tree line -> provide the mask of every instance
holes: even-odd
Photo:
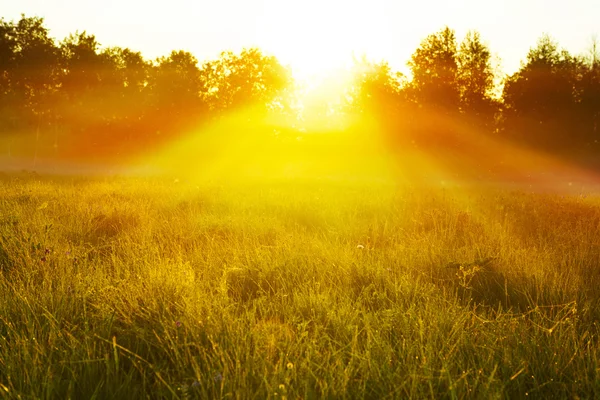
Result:
[[[176,51],[155,60],[146,60],[140,52],[118,47],[102,48],[93,34],[76,32],[58,43],[50,36],[42,18],[22,16],[19,21],[0,20],[0,137],[3,155],[38,153],[63,157],[98,155],[118,157],[148,148],[175,138],[183,132],[249,109],[247,124],[263,124],[267,121],[282,120],[293,130],[300,126],[291,70],[256,48],[243,50],[239,53],[223,52],[218,59],[201,63],[188,51]],[[453,30],[446,27],[424,39],[409,61],[410,78],[392,70],[386,62],[374,63],[364,59],[357,60],[353,73],[354,80],[345,91],[343,104],[337,111],[373,122],[392,147],[462,148],[478,137],[496,137],[540,150],[585,159],[600,157],[598,126],[600,115],[600,59],[595,43],[587,55],[571,55],[545,34],[530,50],[518,71],[502,78],[494,65],[491,51],[478,32],[471,32],[459,43]]]
[[[145,59],[140,52],[118,47],[101,49],[96,37],[85,32],[73,34],[58,43],[50,36],[42,18],[23,16],[18,22],[0,20],[0,133],[9,138],[3,152],[17,154],[37,146],[63,156],[75,155],[68,152],[84,155],[118,156],[172,139],[177,134],[207,121],[244,108],[252,107],[254,116],[264,114],[269,108],[281,103],[291,83],[291,71],[280,64],[275,57],[262,54],[258,49],[247,49],[238,54],[223,52],[219,58],[199,65],[198,61],[190,52],[173,50],[169,55],[150,61]],[[25,144],[19,137],[29,137]]]
[[[425,38],[408,63],[412,76],[410,80],[400,74],[393,72],[387,63],[375,63],[363,62],[356,87],[360,91],[356,95],[358,109],[371,115],[383,125],[391,140],[403,143],[421,143],[428,147],[443,146],[460,148],[482,136],[505,140],[546,152],[588,161],[598,159],[600,155],[600,57],[594,40],[588,54],[576,56],[563,49],[548,35],[543,35],[528,53],[519,70],[511,75],[502,77],[493,63],[492,53],[478,32],[469,32],[462,42],[458,42],[454,31],[447,27]]]

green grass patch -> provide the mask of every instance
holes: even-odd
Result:
[[[426,189],[381,182],[318,180],[285,180],[242,184],[173,182],[155,179],[59,179],[4,176],[0,183],[0,398],[370,398],[596,398],[600,396],[599,333],[600,307],[600,198],[591,196],[563,196],[496,190]]]

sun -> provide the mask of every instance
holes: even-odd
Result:
[[[261,18],[256,27],[261,47],[277,56],[282,63],[290,66],[295,77],[300,80],[318,78],[338,69],[351,66],[354,56],[369,55],[378,56],[386,45],[385,40],[386,36],[382,29],[381,17],[376,18],[375,13],[379,14],[382,10],[377,10],[375,6],[357,2],[340,0],[329,1],[319,0],[309,0],[291,3],[277,0],[268,2],[264,6]]]
[[[286,39],[278,39],[282,41],[274,46],[276,55],[284,65],[289,65],[295,78],[302,80],[318,79],[327,74],[341,68],[348,67],[352,61],[353,50],[351,44],[337,43],[316,30],[309,32],[304,32],[291,35]]]
[[[256,23],[254,35],[257,46],[267,53],[275,56],[284,65],[290,67],[296,86],[296,101],[299,106],[302,124],[308,130],[321,131],[345,125],[345,121],[335,121],[342,117],[347,92],[352,84],[353,77],[352,72],[355,60],[364,56],[373,61],[379,61],[385,58],[385,53],[392,47],[389,41],[388,22],[385,18],[385,8],[381,0],[373,0],[369,3],[356,1],[340,0],[310,0],[300,1],[264,0],[262,4],[261,16]]]

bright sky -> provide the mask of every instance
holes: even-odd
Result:
[[[103,46],[121,46],[140,51],[148,58],[162,56],[177,48],[191,51],[200,61],[216,58],[221,51],[230,49],[237,52],[244,47],[257,46],[290,65],[298,76],[306,76],[350,62],[353,51],[358,55],[365,53],[371,60],[385,59],[397,70],[406,70],[406,62],[424,37],[447,25],[456,30],[459,40],[470,29],[478,30],[493,52],[500,57],[503,71],[509,73],[516,70],[529,49],[545,31],[558,40],[560,45],[577,54],[586,52],[594,34],[600,34],[600,0],[507,0],[499,1],[477,0],[410,0],[184,0],[152,1],[144,0],[0,0],[0,17],[16,21],[21,15],[44,17],[52,36],[59,40],[78,30],[94,34]]]

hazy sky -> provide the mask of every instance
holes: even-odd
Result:
[[[243,47],[258,46],[304,74],[316,72],[323,66],[330,68],[349,61],[353,51],[376,60],[385,59],[397,69],[404,69],[407,60],[425,36],[447,25],[456,30],[459,40],[470,29],[476,29],[499,57],[503,71],[513,72],[542,33],[547,32],[572,53],[581,54],[589,47],[593,34],[600,34],[600,0],[512,0],[498,1],[476,0],[419,0],[405,1],[395,0],[171,0],[0,0],[0,17],[10,20],[19,18],[21,14],[44,17],[53,37],[60,39],[77,30],[95,34],[102,46],[122,46],[141,51],[148,59],[164,55],[177,48],[191,51],[200,60],[215,58],[223,50],[239,51]]]

